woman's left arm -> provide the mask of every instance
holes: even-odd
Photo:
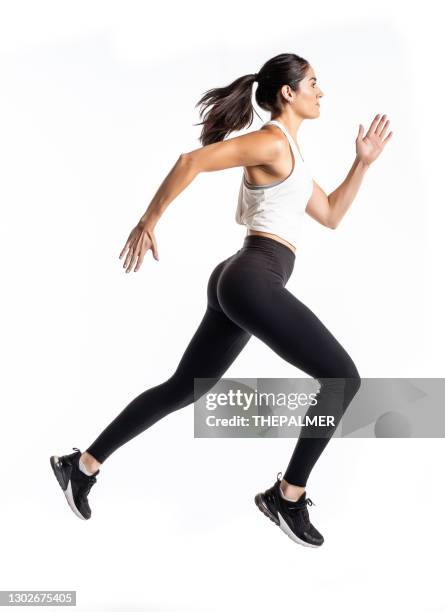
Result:
[[[306,212],[315,219],[327,227],[335,229],[348,210],[356,195],[366,172],[369,167],[377,158],[392,135],[392,131],[384,138],[387,129],[389,124],[389,120],[384,121],[387,116],[378,114],[373,121],[366,135],[363,137],[364,127],[360,124],[359,131],[356,141],[356,157],[348,174],[340,186],[327,196],[321,188],[314,182],[314,189],[311,197],[306,207]]]

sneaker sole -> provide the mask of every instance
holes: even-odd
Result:
[[[76,516],[83,520],[89,520],[80,513],[75,504],[72,493],[71,481],[69,480],[67,485],[66,483],[61,469],[59,463],[59,456],[50,456],[50,463],[55,476],[64,494],[69,506]]]
[[[263,495],[260,493],[256,495],[254,499],[255,503],[261,512],[277,525],[280,526],[279,522],[276,518],[269,510],[264,500]]]
[[[275,524],[291,539],[295,542],[301,545],[308,547],[318,548],[322,545],[317,545],[308,543],[301,539],[296,536],[279,512],[278,513],[278,521],[276,518],[269,510],[264,500],[263,495],[259,492],[254,499],[255,503],[261,512],[271,520]]]

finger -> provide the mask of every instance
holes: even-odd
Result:
[[[151,241],[151,248],[153,255],[156,260],[159,260],[157,247],[157,243],[156,239],[154,235],[154,232],[149,229],[146,229],[147,233]]]
[[[374,119],[368,131],[368,134],[372,133],[374,131],[380,117],[380,114],[377,114]]]
[[[386,118],[386,114],[383,114],[381,117],[374,130],[374,133],[378,134]]]
[[[123,264],[123,268],[126,268],[128,264],[132,257],[134,251],[134,247],[130,245],[127,255]]]
[[[133,233],[133,239],[131,244],[126,258],[124,262],[123,266],[125,269],[129,261],[132,257],[138,241],[137,236],[136,237]]]
[[[121,259],[123,257],[125,250],[126,252],[127,244],[129,243],[126,243],[124,247],[120,253],[119,255],[119,259]]]
[[[138,260],[136,265],[134,269],[134,272],[138,271],[138,270],[141,266],[143,262],[145,254],[146,251],[141,251],[139,254]]]
[[[129,244],[130,244],[131,238],[131,232],[130,235],[127,240],[124,247],[121,252],[119,256],[119,259],[121,259]]]
[[[130,247],[129,249],[123,264],[123,268],[125,269],[128,263],[129,259],[131,256],[132,249]]]
[[[153,234],[152,239],[152,250],[154,258],[159,261],[158,251],[157,247],[157,243],[155,238]]]
[[[142,236],[142,234],[137,242],[137,243],[132,255],[129,265],[125,273],[129,273],[137,258],[139,256],[141,243]]]
[[[382,144],[384,145],[388,141],[389,141],[393,134],[392,130],[385,139]]]
[[[390,121],[388,120],[387,120],[378,134],[379,137],[382,139],[389,125]]]
[[[136,272],[141,266],[143,262],[146,252],[148,248],[148,244],[147,244],[149,241],[148,237],[144,236],[142,243],[141,250],[140,248],[138,260],[135,269],[134,267],[134,272]]]
[[[137,253],[138,252],[134,251],[132,257],[128,266],[126,270],[126,273],[128,273],[130,272],[133,265],[137,257]]]

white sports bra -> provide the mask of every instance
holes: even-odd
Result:
[[[287,177],[276,182],[263,185],[254,185],[247,182],[244,173],[239,192],[238,201],[235,218],[237,223],[251,229],[271,233],[277,235],[296,247],[298,243],[306,207],[313,191],[313,183],[310,171],[302,158],[294,141],[283,124],[277,120],[270,120],[263,125],[273,124],[279,127],[287,137],[293,154],[293,169]]]

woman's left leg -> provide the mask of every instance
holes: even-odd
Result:
[[[229,258],[216,266],[210,276],[207,286],[207,307],[202,319],[184,352],[173,374],[166,380],[144,391],[132,400],[114,419],[85,451],[101,463],[120,447],[150,427],[159,420],[171,413],[187,406],[195,401],[215,384],[215,378],[220,379],[250,339],[250,334],[238,326],[223,313],[219,306],[216,295],[216,286],[220,275]],[[195,389],[195,378],[209,378],[208,382],[200,384],[199,389]],[[209,384],[209,389],[205,389],[205,384]]]

